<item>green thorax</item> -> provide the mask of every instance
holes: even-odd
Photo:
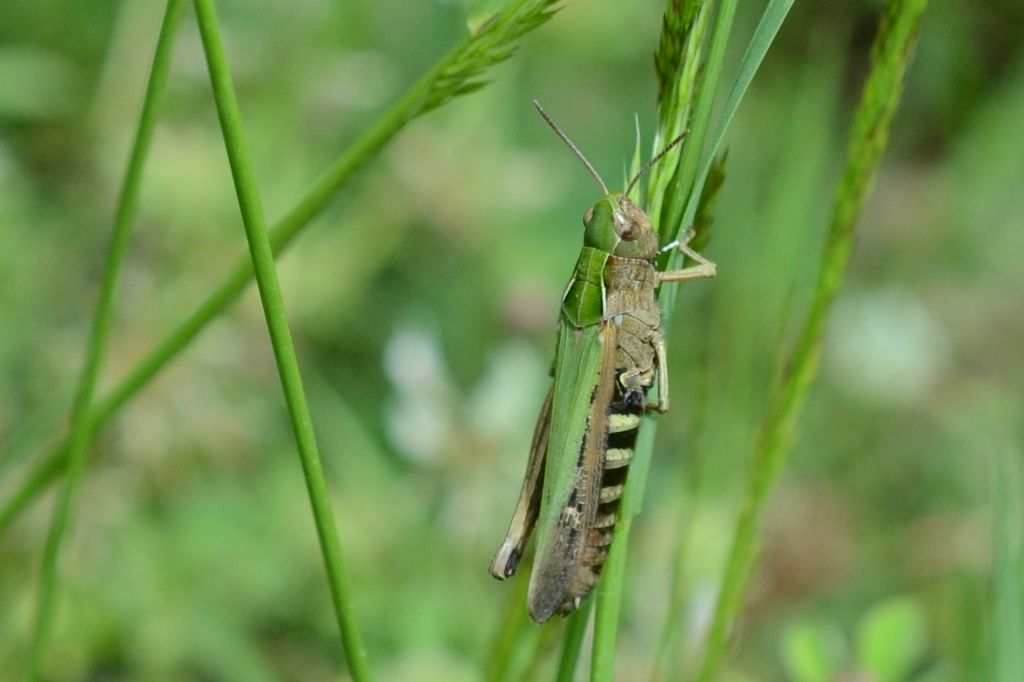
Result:
[[[562,312],[571,324],[579,328],[596,324],[603,319],[604,305],[604,269],[610,254],[597,248],[584,246],[562,300]]]
[[[604,317],[605,288],[607,283],[605,273],[609,257],[632,258],[654,261],[658,253],[658,239],[645,213],[632,201],[618,193],[610,193],[597,202],[584,216],[585,231],[583,248],[562,300],[562,313],[573,326],[580,328],[599,323]]]

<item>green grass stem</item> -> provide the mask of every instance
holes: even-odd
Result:
[[[150,148],[162,98],[167,86],[173,42],[183,14],[184,0],[168,0],[155,50],[143,105],[117,207],[101,288],[86,352],[86,359],[78,381],[72,407],[70,431],[67,443],[67,478],[53,510],[45,546],[29,656],[29,674],[32,679],[42,679],[44,659],[56,609],[61,556],[64,539],[68,533],[87,461],[94,424],[91,409],[99,374],[105,357],[114,313],[114,300],[127,249],[136,212],[143,171]]]
[[[704,149],[722,68],[736,10],[737,0],[722,0],[716,4],[714,21],[706,57],[703,61],[692,107],[692,114],[689,118],[689,138],[683,149],[667,198],[663,203],[664,207],[658,227],[663,243],[678,238],[682,225],[677,217],[682,214],[685,200],[695,195],[691,191],[694,187],[699,163]],[[670,127],[674,122],[665,117],[680,116],[679,112],[662,107],[662,127]]]
[[[663,20],[663,27],[655,64],[659,79],[659,123],[653,153],[657,153],[664,144],[686,130],[692,113],[692,101],[699,78],[703,77],[702,65],[709,19],[714,9],[714,3],[701,0],[668,0]],[[676,170],[680,165],[680,158],[687,148],[700,145],[693,137],[666,155],[664,159],[650,174],[647,187],[647,213],[657,225],[661,225],[666,202],[673,197],[672,186]]]
[[[394,105],[323,174],[303,197],[271,229],[269,236],[272,249],[278,255],[325,209],[336,195],[359,170],[368,163],[412,120],[454,98],[472,92],[485,84],[481,79],[488,69],[511,56],[519,39],[542,24],[550,17],[554,3],[550,0],[517,0],[508,5],[501,15],[476,32],[468,35],[396,101]],[[228,275],[203,302],[119,383],[95,404],[91,416],[95,433],[193,341],[203,329],[237,300],[253,277],[252,266],[248,259],[240,259]],[[65,470],[68,441],[63,441],[50,450],[0,509],[0,533]]]
[[[515,679],[519,682],[534,682],[541,678],[541,671],[547,669],[547,663],[551,658],[563,629],[560,623],[550,622],[539,628],[539,632],[535,632],[529,643],[525,666]]]
[[[672,182],[665,182],[661,174],[669,171],[657,170],[649,185],[651,192],[666,192],[666,196],[649,196],[649,204],[665,206],[659,226],[664,242],[676,238],[679,226],[692,224],[707,179],[713,168],[713,162],[697,164],[700,159],[715,159],[727,127],[792,4],[792,0],[777,0],[769,3],[748,48],[710,144],[705,144],[716,90],[714,84],[721,78],[721,68],[735,13],[735,1],[725,0],[717,9],[706,60],[696,87],[697,101],[690,124],[691,135],[681,156]],[[598,590],[591,678],[596,682],[604,682],[614,678],[614,657],[623,593],[626,559],[633,518],[640,512],[647,482],[657,423],[654,418],[647,417],[638,439],[634,463],[620,504],[623,510],[616,528],[616,540],[612,546]],[[669,118],[683,115],[689,105],[662,100],[661,129],[682,129],[682,124]],[[677,288],[669,285],[661,294],[664,329],[669,329]],[[681,78],[695,69],[684,58],[677,64]],[[682,258],[668,258],[669,267],[679,267]],[[675,197],[689,195],[688,204],[679,204]],[[690,219],[685,222],[676,217],[685,210]],[[672,30],[673,23],[665,21],[666,30]],[[698,243],[705,235],[698,235]]]
[[[707,200],[713,204],[718,194],[718,187],[724,180],[724,165],[716,172],[716,159],[728,128],[759,67],[793,5],[793,0],[770,0],[754,32],[741,61],[738,74],[723,106],[722,113],[701,156],[697,174],[689,193],[676,236],[693,225],[698,233],[693,245],[701,249],[706,242],[712,212]],[[671,657],[671,650],[675,642],[681,618],[681,610],[685,595],[682,578],[687,540],[692,521],[688,520],[682,524],[682,532],[674,558],[673,585],[664,623],[655,654],[652,676],[656,680]],[[674,288],[664,292],[665,327],[667,327],[675,308],[675,299],[679,291]],[[707,212],[706,224],[699,224],[698,210]],[[669,260],[669,267],[675,267],[676,257]]]
[[[333,604],[350,673],[356,681],[370,680],[368,657],[352,604],[352,590],[345,566],[329,492],[326,485],[315,434],[275,267],[274,256],[266,226],[258,191],[213,0],[195,0],[195,7],[217,109],[254,271],[281,382],[294,432],[326,570]]]
[[[741,61],[739,71],[723,107],[722,114],[701,156],[699,171],[690,190],[680,224],[680,230],[688,229],[694,222],[700,203],[701,196],[728,128],[747,90],[795,0],[770,0],[763,14]]]
[[[855,114],[849,143],[847,164],[836,194],[831,222],[821,258],[821,267],[811,308],[781,381],[772,392],[767,412],[758,432],[745,495],[733,534],[732,544],[697,680],[703,682],[713,681],[728,645],[729,634],[739,612],[749,578],[758,553],[758,537],[765,504],[791,449],[797,422],[818,369],[824,330],[829,311],[842,283],[851,253],[853,232],[888,140],[892,119],[901,95],[903,80],[927,0],[888,0],[872,51],[871,69]]]
[[[726,42],[735,8],[735,0],[726,0],[722,3],[705,3],[698,9],[692,24],[677,19],[685,11],[676,1],[668,0],[663,32],[685,31],[686,35],[672,37],[671,41],[691,48],[674,60],[678,73],[674,84],[668,83],[669,74],[662,74],[661,96],[660,138],[667,138],[669,131],[689,129],[687,139],[678,155],[673,155],[652,171],[648,186],[648,207],[653,214],[657,229],[663,234],[664,214],[673,215],[673,205],[681,183],[688,187],[693,182],[685,180],[688,167],[696,168],[696,159],[702,146],[707,124],[700,116],[710,116],[714,90],[707,80],[712,73],[702,59],[703,28],[709,11],[714,7],[715,17],[708,50]],[[648,415],[638,437],[634,460],[620,503],[620,513],[616,528],[616,537],[602,571],[602,579],[598,586],[591,668],[591,682],[608,682],[614,678],[615,657],[625,578],[625,568],[633,516],[639,511],[648,474],[655,432],[655,420]],[[694,94],[710,102],[704,109],[691,107]],[[668,38],[663,37],[661,44],[666,45]]]
[[[581,606],[568,617],[563,640],[563,645],[556,676],[556,682],[573,682],[576,678],[576,672],[582,646],[588,627],[593,606],[593,600],[586,600]]]

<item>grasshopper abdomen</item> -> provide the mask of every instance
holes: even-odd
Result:
[[[623,371],[618,371],[616,378],[615,397],[609,408],[606,444],[599,493],[599,503],[573,584],[560,611],[564,613],[571,611],[596,586],[615,535],[615,528],[619,517],[621,496],[633,458],[639,426],[645,409],[647,388],[635,389],[625,388],[620,381]]]

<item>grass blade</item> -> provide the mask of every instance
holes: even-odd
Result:
[[[686,209],[680,224],[680,229],[675,238],[693,224],[703,188],[729,125],[733,118],[740,103],[791,8],[795,0],[770,0],[751,39],[743,58],[735,81],[724,104],[722,114],[708,144],[702,154],[699,172],[693,185],[686,203]]]
[[[343,556],[299,368],[275,267],[274,256],[267,231],[257,187],[213,0],[195,0],[195,7],[220,123],[225,143],[259,292],[275,357],[297,444],[326,569],[334,608],[350,672],[356,681],[370,679],[368,658],[352,606],[352,590],[344,565]]]
[[[113,304],[135,216],[143,171],[150,147],[161,102],[167,84],[173,43],[184,11],[184,0],[168,0],[157,42],[142,110],[118,204],[98,302],[89,339],[85,363],[75,392],[67,450],[67,479],[53,511],[45,547],[30,652],[29,671],[34,680],[42,677],[43,658],[56,607],[61,551],[71,520],[87,459],[93,428],[91,409],[96,386],[106,351],[113,319]]]
[[[686,597],[685,569],[693,526],[694,513],[686,503],[680,505],[678,515],[680,523],[671,571],[671,585],[664,620],[652,660],[651,680],[667,679],[666,672],[671,669],[670,662],[675,644],[682,625],[684,604]],[[708,392],[711,382],[707,369],[710,340],[705,332],[698,351],[699,364],[706,369],[700,373],[693,390],[696,399],[689,409],[692,416],[691,438],[688,457],[690,469],[694,472],[692,476],[684,476],[682,467],[678,467],[678,486],[686,491],[681,497],[696,500],[700,489],[700,460],[703,456],[701,435],[708,416]],[[693,244],[698,253],[707,241],[721,189],[725,181],[727,160],[724,154],[713,168],[705,186],[694,228],[700,237],[695,239]]]
[[[759,430],[745,496],[733,535],[733,540],[702,663],[697,679],[701,682],[712,682],[727,646],[729,632],[738,613],[756,555],[761,516],[768,496],[791,448],[797,421],[818,368],[825,322],[843,279],[851,251],[853,231],[887,142],[893,116],[902,92],[903,80],[927,0],[890,0],[886,6],[872,52],[872,67],[855,114],[848,150],[848,161],[836,195],[831,222],[821,259],[821,267],[812,306],[783,378],[769,399],[769,408]]]
[[[511,56],[519,39],[545,22],[550,16],[556,3],[551,0],[514,0],[497,19],[492,19],[479,32],[468,35],[416,83],[358,140],[331,166],[290,211],[285,214],[270,231],[270,244],[276,255],[280,254],[303,229],[326,208],[337,193],[362,167],[368,163],[410,122],[422,114],[472,90],[474,86],[483,85],[482,76],[490,68]],[[202,330],[237,300],[253,277],[252,266],[248,259],[240,259],[230,273],[197,308],[93,408],[91,418],[96,432],[195,339]],[[67,441],[53,447],[0,510],[0,533],[4,530],[67,466]]]
[[[673,181],[670,185],[658,228],[662,235],[662,241],[667,242],[677,238],[681,227],[678,217],[684,211],[682,201],[692,194],[701,152],[705,145],[718,85],[737,5],[737,0],[721,0],[717,5],[707,56],[703,64],[690,124],[690,137],[682,153]],[[664,116],[673,113],[662,108],[663,124],[672,122],[664,120]]]
[[[656,197],[651,203],[665,207],[659,229],[668,242],[680,233],[678,226],[692,224],[705,185],[726,130],[764,57],[789,11],[793,0],[773,0],[768,5],[746,51],[721,117],[709,144],[705,144],[715,92],[736,7],[735,3],[727,0],[718,7],[703,78],[700,83],[691,130],[691,138],[681,157],[674,182],[664,186],[656,180],[651,183],[652,188],[665,187],[666,197]],[[593,680],[612,680],[614,673],[614,655],[625,570],[625,561],[632,519],[641,510],[656,428],[655,419],[647,419],[637,443],[635,461],[621,502],[625,511],[616,530],[616,538],[604,569],[598,597],[592,675]],[[678,288],[671,285],[662,292],[663,326],[668,330]],[[688,190],[689,194],[682,220],[672,217],[682,210],[674,206],[674,197],[683,196]],[[678,115],[682,107],[666,108],[663,101],[662,116]],[[681,123],[662,119],[662,129],[679,128]],[[688,65],[682,60],[678,65],[681,74],[686,72]],[[675,254],[669,260],[669,267],[675,267]],[[703,159],[697,175],[697,158]],[[670,22],[666,22],[666,30],[671,30]],[[697,157],[702,148],[705,155]]]
[[[576,671],[583,643],[589,623],[594,600],[587,600],[583,605],[569,616],[565,631],[562,654],[560,660],[556,678],[557,682],[573,682],[576,677]]]

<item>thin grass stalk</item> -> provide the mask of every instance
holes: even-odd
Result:
[[[741,61],[739,72],[723,107],[722,114],[701,157],[701,163],[679,223],[681,231],[693,224],[697,235],[692,244],[701,251],[707,242],[707,232],[713,218],[714,205],[725,176],[725,159],[715,157],[739,105],[783,22],[791,9],[794,0],[770,0]],[[652,679],[657,679],[669,662],[682,619],[681,611],[685,597],[684,572],[689,536],[692,529],[692,519],[685,519],[674,553],[672,587],[665,619],[652,665]],[[668,320],[674,310],[675,290],[666,291],[663,309]],[[671,259],[668,266],[675,267]],[[700,445],[693,442],[695,449]]]
[[[540,672],[544,667],[556,646],[561,629],[558,623],[549,623],[540,628],[540,632],[532,642],[532,649],[529,653],[525,667],[516,679],[520,682],[534,682],[540,678]]]
[[[717,9],[707,57],[696,85],[697,101],[690,125],[691,135],[672,182],[665,184],[656,173],[649,185],[649,192],[665,191],[668,195],[661,198],[664,207],[657,226],[664,241],[677,238],[697,214],[705,184],[714,167],[714,161],[725,132],[740,102],[791,7],[793,0],[770,0],[753,35],[713,135],[707,136],[710,115],[735,12],[735,2],[724,0]],[[627,551],[632,519],[641,509],[648,474],[657,421],[648,416],[638,438],[633,466],[620,504],[622,510],[616,530],[616,538],[604,568],[602,582],[599,586],[592,674],[594,680],[610,680],[614,674],[614,649],[618,626]],[[664,329],[670,329],[677,288],[672,285],[662,288],[659,299],[662,304]],[[696,166],[697,174],[690,183],[683,176],[685,164],[697,162],[686,159],[709,160]],[[668,268],[682,265],[681,254],[673,253],[667,260]],[[685,110],[684,105],[666,109],[663,102],[662,117]],[[680,205],[675,199],[679,193],[689,194],[688,202]],[[698,232],[694,243],[700,245],[707,236]],[[675,215],[673,205],[684,211],[682,220]],[[661,128],[680,124],[662,119]],[[680,73],[687,73],[683,63]]]
[[[730,630],[738,614],[749,578],[758,553],[758,537],[765,504],[791,449],[797,423],[819,365],[825,323],[846,271],[852,247],[853,233],[865,199],[870,189],[889,136],[893,116],[901,95],[904,77],[927,0],[890,0],[886,5],[872,52],[871,69],[854,117],[845,171],[837,190],[830,227],[822,254],[820,272],[811,309],[781,381],[773,391],[756,442],[745,496],[733,535],[733,541],[697,681],[708,682],[714,680],[728,644]]]
[[[692,102],[698,83],[705,51],[708,22],[715,6],[713,2],[668,0],[666,8],[661,39],[655,63],[659,79],[659,125],[653,153],[657,153],[664,144],[684,131],[692,113]],[[687,141],[679,148],[671,151],[657,168],[653,169],[647,187],[647,212],[659,227],[665,203],[672,195],[670,187],[684,149],[695,142]]]
[[[369,162],[409,123],[424,113],[441,106],[451,99],[473,92],[486,84],[482,79],[488,69],[511,56],[519,39],[542,24],[551,16],[555,2],[551,0],[518,0],[509,4],[498,17],[465,38],[396,101],[394,105],[322,175],[292,209],[285,214],[270,231],[270,242],[275,254],[283,252],[296,236],[312,222],[356,173]],[[243,258],[203,302],[118,384],[95,404],[91,418],[95,434],[129,401],[193,341],[204,328],[237,300],[253,277],[252,265],[247,258]],[[49,451],[0,510],[0,533],[66,468],[68,441],[62,441]]]
[[[673,650],[683,623],[683,608],[687,594],[686,589],[685,572],[693,528],[698,495],[701,485],[700,475],[703,446],[702,437],[707,419],[709,401],[707,397],[711,382],[706,367],[711,344],[705,329],[697,353],[700,358],[698,365],[705,368],[699,375],[693,391],[694,403],[687,411],[692,415],[691,436],[687,453],[692,474],[686,477],[682,466],[678,466],[678,488],[684,492],[679,496],[679,531],[673,556],[670,588],[664,621],[652,661],[651,680],[665,679],[673,657]],[[695,222],[695,229],[700,238],[691,243],[699,253],[707,243],[720,192],[726,176],[726,158],[724,154],[706,182],[700,202],[700,211]],[[698,314],[706,314],[708,307],[705,299]]]
[[[670,678],[669,673],[678,659],[676,648],[684,622],[683,611],[688,594],[687,590],[688,586],[685,580],[688,555],[688,551],[691,547],[694,528],[694,513],[697,507],[696,497],[700,484],[699,480],[685,480],[680,474],[679,486],[686,491],[680,496],[678,518],[679,527],[676,546],[673,552],[667,605],[663,622],[651,662],[649,679],[654,682]],[[700,445],[694,437],[693,442],[695,453]],[[686,499],[691,500],[688,505]]]
[[[678,238],[680,230],[689,226],[681,224],[679,218],[688,200],[692,204],[699,192],[694,195],[691,191],[694,187],[699,164],[704,150],[718,86],[737,5],[737,0],[721,0],[716,7],[714,23],[706,57],[702,63],[702,72],[699,77],[693,105],[693,114],[689,121],[690,139],[683,149],[667,198],[660,216],[663,220],[657,225],[664,243]],[[668,127],[674,124],[678,113],[666,109],[661,127]]]
[[[675,238],[679,237],[683,231],[692,226],[701,207],[700,198],[704,192],[706,182],[714,175],[713,171],[717,161],[716,156],[740,103],[790,10],[795,0],[769,0],[740,64],[739,71],[722,108],[722,113],[701,155],[699,171],[689,192],[683,215],[676,233]]]
[[[91,408],[96,386],[106,353],[114,315],[114,300],[135,218],[144,167],[150,149],[157,118],[168,79],[174,38],[180,25],[185,5],[184,0],[168,0],[155,50],[143,104],[116,210],[113,229],[98,301],[88,343],[85,362],[78,381],[72,408],[67,450],[68,475],[53,512],[45,546],[29,656],[29,674],[32,679],[41,679],[44,657],[58,601],[57,597],[61,555],[65,537],[72,525],[72,512],[75,508],[88,455],[93,429]]]
[[[556,676],[556,682],[573,682],[576,678],[576,672],[584,639],[589,625],[591,613],[593,606],[593,600],[586,600],[581,606],[568,617],[566,625],[562,651]]]
[[[195,0],[195,8],[215,101],[259,292],[276,361],[298,448],[329,584],[333,604],[349,669],[356,681],[370,680],[368,658],[352,605],[352,590],[345,566],[329,494],[326,484],[315,435],[277,275],[272,250],[246,140],[213,0]]]
[[[670,130],[678,119],[681,125],[684,117],[679,115],[678,107],[689,107],[694,83],[701,61],[698,51],[703,43],[704,24],[708,15],[707,7],[702,3],[697,8],[682,8],[678,0],[672,0],[666,9],[660,46],[656,61],[657,67],[675,62],[675,68],[657,68],[662,92],[682,87],[673,83],[686,84],[686,90],[672,102],[666,102],[664,97],[659,97],[661,126]],[[679,606],[684,598],[682,583],[676,579],[673,584],[662,632],[655,650],[652,667],[652,679],[656,679],[662,666],[669,655],[677,631]],[[649,198],[650,212],[660,220],[664,199],[670,195],[669,184],[672,180],[672,174],[666,172],[661,174],[649,185]],[[685,36],[686,50],[679,50],[679,58],[662,58],[666,48],[679,40],[674,34]],[[682,539],[676,549],[673,576],[680,575],[683,563],[683,546]],[[693,243],[694,249],[701,250],[706,243],[707,225],[696,225],[699,238]],[[689,531],[691,515],[685,513],[685,507],[680,505],[680,517],[684,535]],[[689,28],[685,21],[687,9],[697,15]],[[698,386],[697,395],[702,404],[706,402]],[[677,158],[676,163],[665,168],[677,168],[679,163]]]
[[[615,653],[624,587],[625,567],[633,518],[640,511],[648,475],[655,433],[655,420],[647,416],[637,440],[634,460],[620,503],[621,512],[616,527],[616,538],[609,553],[598,588],[591,670],[591,682],[610,682],[614,677]],[[736,0],[724,0],[717,7],[706,60],[696,86],[697,102],[689,124],[690,134],[680,158],[674,181],[668,184],[671,194],[662,201],[669,217],[667,221],[656,225],[665,240],[666,224],[672,225],[673,205],[677,195],[685,196],[693,182],[693,177],[686,178],[691,167],[695,173],[708,126],[721,67],[735,12]],[[689,106],[676,104],[676,109],[668,109],[666,115],[673,111],[679,117]],[[676,121],[666,121],[661,126],[662,130],[674,126],[682,130],[682,124]],[[659,187],[658,174],[650,181],[649,188]],[[669,329],[669,319],[664,319],[664,328]]]

